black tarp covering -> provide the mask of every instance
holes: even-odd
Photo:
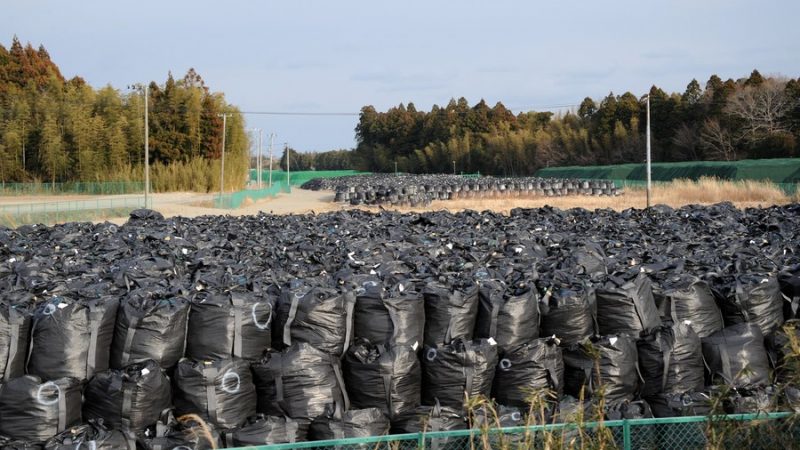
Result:
[[[352,407],[357,408],[378,408],[391,418],[410,413],[421,403],[421,369],[417,354],[411,347],[400,346],[390,347],[382,345],[372,345],[369,341],[357,339],[354,345],[350,347],[343,360],[344,378]]]
[[[753,323],[746,322],[728,327],[702,340],[702,351],[713,382],[720,382],[739,387],[745,387],[753,385],[765,385],[769,383],[769,363],[762,334],[759,327]]]
[[[271,346],[271,337],[272,303],[268,300],[257,296],[253,293],[242,289],[235,289],[223,292],[199,292],[194,295],[189,316],[186,340],[186,356],[199,360],[227,359],[232,357],[253,360],[258,359],[264,350]]]
[[[617,276],[609,276],[606,283],[596,289],[597,319],[600,335],[611,335],[625,333],[635,336],[645,334],[661,325],[661,320],[653,296],[651,283],[647,275],[641,273],[636,277],[630,280]]]
[[[356,286],[356,300],[353,316],[353,334],[355,338],[364,338],[377,345],[406,346],[421,345],[424,336],[425,312],[422,294],[416,290],[413,283],[401,281],[392,285],[385,282],[374,276],[358,278]]]
[[[97,420],[88,420],[87,423],[71,427],[48,440],[45,444],[45,450],[116,450],[121,449],[136,450],[136,442],[135,435],[127,434],[107,426],[102,419]]]
[[[478,286],[473,281],[459,278],[453,278],[449,280],[433,281],[426,284],[423,290],[423,294],[425,306],[425,321],[424,344],[430,347],[442,344],[447,344],[456,339],[471,340],[474,332],[478,302]]]
[[[310,344],[297,343],[282,352],[269,352],[259,361],[252,364],[253,377],[257,388],[258,412],[276,416],[286,415],[295,419],[312,419],[325,413],[326,409],[338,402],[344,405],[349,405],[342,377],[339,359],[317,349]]]
[[[326,440],[387,435],[390,429],[390,422],[379,408],[367,408],[365,409],[352,409],[344,412],[338,409],[318,417],[312,422],[309,428],[309,440]]]
[[[479,299],[474,338],[494,338],[501,353],[524,344],[530,343],[539,336],[539,323],[540,319],[538,295],[534,286],[523,281],[509,285],[500,280],[480,281]]]
[[[432,347],[425,345],[422,355],[423,380],[422,403],[428,405],[433,405],[438,402],[443,406],[458,408],[463,407],[465,400],[465,393],[470,397],[481,395],[490,396],[498,358],[497,344],[491,339],[486,340],[466,341],[458,339],[449,344]]]
[[[504,353],[500,359],[495,373],[493,395],[498,402],[504,405],[526,407],[530,404],[529,398],[534,391],[549,390],[559,395],[563,391],[564,377],[564,365],[562,351],[558,344],[558,340],[554,338],[542,338]]]
[[[118,304],[116,298],[88,299],[75,300],[65,297],[57,296],[39,305],[35,312],[31,328],[31,345],[27,368],[27,373],[40,376],[45,379],[53,379],[65,377],[73,377],[85,380],[91,378],[96,372],[106,370],[109,366],[109,358]]]
[[[155,361],[147,360],[143,362],[131,364],[122,369],[111,369],[97,374],[87,385],[84,391],[83,419],[102,419],[106,424],[115,427],[124,426],[133,431],[138,431],[157,422],[162,411],[171,407],[171,394],[170,381]]]
[[[256,393],[248,362],[240,359],[217,360],[212,362],[184,359],[178,365],[174,374],[173,387],[174,406],[177,416],[194,413],[218,428],[223,429],[231,429],[244,422],[247,417],[256,414]]]
[[[392,434],[412,433],[442,431],[462,430],[467,429],[467,420],[463,415],[460,408],[453,408],[437,404],[433,406],[420,406],[413,413],[393,421],[391,430]]]
[[[355,302],[355,294],[351,291],[321,286],[321,280],[294,280],[282,288],[276,310],[277,314],[274,329],[274,340],[279,348],[290,346],[294,343],[305,343],[334,356],[341,356],[346,349],[352,336],[352,314]]]
[[[563,350],[565,372],[564,377],[564,392],[575,397],[580,397],[581,388],[586,387],[585,398],[590,397],[601,384],[604,388],[605,401],[610,402],[634,399],[640,386],[640,377],[638,369],[637,348],[634,339],[626,335],[598,337],[581,345],[572,346]]]
[[[190,302],[184,297],[170,295],[166,292],[158,292],[155,296],[149,289],[131,292],[121,303],[117,314],[111,351],[110,368],[120,369],[131,363],[152,359],[164,369],[172,369],[183,356],[186,339],[186,331]]]
[[[35,442],[43,442],[62,431],[81,422],[81,382],[76,378],[64,378],[46,381],[36,376],[28,375],[11,380],[0,387],[0,435],[5,435],[12,438]]]

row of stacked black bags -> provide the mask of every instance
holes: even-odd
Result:
[[[753,234],[739,231],[746,244],[721,255],[691,241],[686,256],[661,258],[629,241],[576,238],[553,231],[558,226],[588,227],[603,214],[525,209],[506,217],[475,213],[414,215],[346,213],[305,217],[306,227],[291,218],[164,219],[143,211],[121,228],[106,224],[0,230],[2,294],[0,320],[0,362],[4,362],[0,402],[0,441],[6,448],[32,448],[45,442],[50,449],[89,441],[102,448],[152,448],[234,446],[417,431],[457,429],[495,421],[472,413],[470,398],[482,395],[496,399],[502,425],[525,424],[531,403],[545,405],[532,421],[570,420],[572,413],[589,408],[601,392],[609,418],[707,414],[716,394],[730,413],[798,405],[791,374],[785,365],[783,321],[796,317],[798,302],[795,229],[784,225],[757,246]],[[647,219],[676,214],[656,210],[627,221],[647,229]],[[383,236],[372,243],[360,233],[381,224]],[[765,249],[781,260],[766,268]],[[751,223],[760,234],[764,216]]]

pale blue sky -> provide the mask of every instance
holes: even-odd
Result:
[[[578,103],[586,96],[596,98],[629,90],[640,96],[654,83],[668,91],[682,91],[693,77],[703,84],[713,72],[724,78],[747,76],[754,67],[766,74],[800,75],[800,0],[768,1],[641,1],[412,1],[393,2],[365,1],[134,1],[84,0],[75,2],[26,0],[6,3],[0,7],[0,40],[7,48],[13,35],[36,46],[43,43],[66,77],[80,75],[96,88],[109,83],[118,88],[147,79],[163,82],[169,70],[178,78],[193,66],[213,89],[225,92],[228,101],[247,111],[354,112],[370,103],[380,110],[411,100],[421,110],[464,95],[472,104],[483,98],[491,105],[498,100],[517,111]],[[353,147],[357,117],[282,117],[249,115],[247,125],[277,133],[276,143],[288,142],[302,151]]]

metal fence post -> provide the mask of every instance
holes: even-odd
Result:
[[[423,450],[425,447],[424,443],[425,445],[424,433],[422,432],[418,432],[417,435],[417,449],[419,450]]]
[[[631,427],[628,419],[623,419],[623,448],[626,450],[632,450],[631,433]]]

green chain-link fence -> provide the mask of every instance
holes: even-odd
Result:
[[[28,224],[51,224],[72,221],[89,221],[100,220],[113,217],[126,217],[132,210],[145,207],[144,196],[126,196],[124,197],[36,203],[23,202],[0,205],[0,226],[15,227]]]
[[[29,195],[40,195],[45,194],[49,195],[58,194],[105,195],[116,195],[140,193],[144,192],[144,183],[139,181],[117,181],[115,182],[76,182],[42,183],[0,183],[0,195],[12,196]]]
[[[247,447],[252,450],[279,450],[302,449],[334,450],[415,450],[419,449],[444,450],[505,449],[513,450],[549,448],[586,449],[641,449],[664,450],[705,449],[709,448],[728,449],[768,449],[797,448],[800,444],[800,423],[795,415],[787,413],[737,415],[623,420],[584,423],[580,425],[571,423],[483,430],[478,429],[442,432],[433,432],[272,445]]]
[[[295,171],[289,172],[290,184],[294,186],[300,185],[312,179],[319,178],[330,178],[347,176],[371,174],[368,172],[362,172],[354,170],[322,170],[318,171]],[[280,170],[271,171],[273,184],[276,182],[283,182],[287,181],[287,172]],[[269,182],[269,170],[262,170],[262,182]],[[258,175],[256,170],[250,170],[250,181],[257,181]]]

